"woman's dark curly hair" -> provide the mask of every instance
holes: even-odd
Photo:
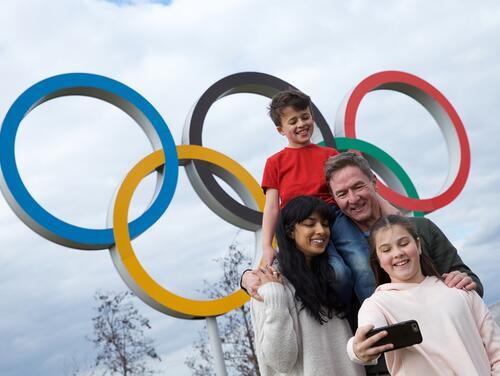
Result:
[[[341,318],[345,317],[344,308],[334,288],[335,284],[334,272],[329,263],[328,256],[326,251],[312,259],[310,268],[307,264],[304,254],[297,247],[292,235],[296,225],[310,217],[314,212],[330,223],[333,219],[329,206],[321,199],[310,196],[298,196],[288,202],[282,210],[278,221],[276,233],[279,251],[277,257],[279,264],[280,271],[295,288],[295,297],[302,305],[301,309],[306,309],[321,325],[336,315]]]
[[[391,278],[381,267],[376,251],[375,236],[382,229],[386,229],[396,225],[400,226],[406,230],[419,246],[421,243],[415,225],[407,218],[397,215],[389,215],[379,218],[371,227],[369,239],[370,247],[370,265],[375,277],[377,287],[382,284],[391,282]],[[419,259],[423,276],[435,276],[441,279],[441,278],[435,267],[432,259],[421,251]]]

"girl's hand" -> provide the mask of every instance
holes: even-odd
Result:
[[[373,325],[365,325],[367,326],[358,327],[355,334],[353,344],[353,350],[358,359],[364,363],[370,362],[380,356],[382,352],[389,350],[393,348],[393,344],[390,344],[378,346],[374,346],[376,342],[388,335],[388,331],[383,331],[372,336],[368,338],[366,336],[367,332],[373,328]]]
[[[263,268],[259,268],[256,272],[256,274],[260,277],[261,285],[272,282],[283,283],[282,280],[281,274],[275,270],[272,266],[267,266]]]

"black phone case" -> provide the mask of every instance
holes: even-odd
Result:
[[[395,346],[390,351],[397,349],[407,347],[416,344],[421,343],[423,339],[417,322],[414,320],[408,320],[392,325],[376,328],[369,331],[366,336],[367,338],[372,336],[375,334],[385,330],[389,333],[387,336],[379,340],[374,346],[378,346],[391,343]]]

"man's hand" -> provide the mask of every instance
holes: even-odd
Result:
[[[463,272],[457,271],[451,271],[453,272],[443,274],[444,282],[448,287],[453,288],[463,289],[468,291],[475,290],[477,286],[476,282],[474,282],[470,276]]]
[[[242,277],[241,284],[246,290],[250,296],[262,302],[263,301],[262,297],[258,294],[257,290],[261,285],[261,280],[259,274],[257,273],[258,269],[254,270],[244,272]]]
[[[355,334],[353,342],[353,350],[357,358],[364,363],[367,363],[375,359],[384,351],[389,350],[393,348],[393,344],[388,344],[374,347],[375,343],[384,337],[389,333],[386,331],[382,331],[366,339],[367,332],[373,328],[373,325],[365,325],[367,326],[358,327]]]
[[[402,215],[402,214],[398,209],[377,193],[377,199],[379,203],[381,211],[381,215],[383,216],[390,215]]]

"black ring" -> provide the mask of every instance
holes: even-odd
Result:
[[[261,95],[270,98],[279,91],[296,88],[287,82],[271,75],[257,72],[241,72],[222,78],[207,89],[195,104],[187,119],[183,130],[182,143],[202,146],[202,133],[204,121],[211,106],[218,100],[232,94],[243,93],[249,93]],[[262,212],[241,204],[224,191],[215,179],[207,163],[200,161],[193,161],[186,166],[186,172],[192,185],[199,195],[213,211],[216,204],[204,198],[207,193],[217,202],[223,206],[227,212],[233,214],[227,220],[234,225],[254,232],[262,226]],[[335,148],[335,141],[329,125],[315,105],[311,103],[314,120],[324,140],[326,146]],[[199,186],[203,185],[205,189]]]

